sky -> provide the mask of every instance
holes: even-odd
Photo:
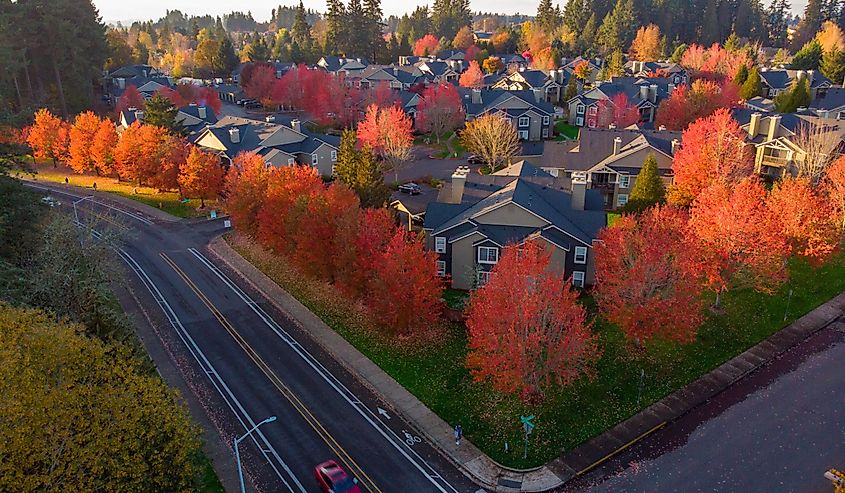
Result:
[[[93,0],[105,22],[109,23],[139,20],[157,19],[163,16],[167,10],[180,10],[186,14],[201,15],[209,14],[216,16],[231,12],[232,10],[251,11],[257,21],[269,21],[270,10],[280,5],[296,5],[296,0],[250,0],[234,3],[229,0],[144,0],[139,2],[123,0]],[[472,11],[531,14],[535,13],[539,0],[471,0]],[[412,11],[416,4],[401,0],[382,0],[384,15],[399,14]],[[321,11],[325,10],[325,0],[304,0],[305,7]],[[792,0],[793,12],[802,12],[808,0]],[[561,8],[566,0],[560,0]],[[764,0],[764,4],[768,6],[769,0]],[[424,3],[431,4],[433,0]],[[417,4],[425,1],[418,0]]]

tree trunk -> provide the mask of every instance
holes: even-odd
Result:
[[[60,104],[63,116],[64,116],[65,120],[69,120],[69,114],[67,108],[61,75],[56,58],[54,53],[51,58],[54,74],[56,80],[59,99]]]
[[[17,73],[13,73],[13,80],[19,104],[19,111],[24,109],[24,104],[23,99],[18,80]]]
[[[34,100],[35,98],[31,79],[29,71],[29,66],[26,57],[25,51],[22,51],[21,55],[23,63],[24,74],[29,94],[30,101]]]

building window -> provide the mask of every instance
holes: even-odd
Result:
[[[293,158],[288,158],[287,163],[289,165],[294,165],[295,163],[295,159]]]
[[[333,150],[331,152],[331,161],[337,161],[337,151]]]
[[[543,128],[542,131],[542,137],[544,138],[548,138],[549,134],[549,129],[547,128]]]
[[[520,117],[518,120],[518,126],[521,127],[528,127],[530,123],[530,121],[529,117]]]
[[[317,165],[318,163],[318,155],[316,154],[312,154],[311,157],[312,165]]]
[[[546,116],[543,116],[543,125],[547,126],[548,125],[550,124],[550,118],[548,115],[544,115]]]
[[[578,104],[576,110],[577,114],[579,115],[583,115],[585,111],[585,106],[582,104]]]
[[[509,117],[505,117],[505,120],[507,123],[512,125],[513,124],[512,120],[513,119]]]
[[[445,277],[446,273],[446,261],[437,260],[436,262],[437,276],[440,277]]]
[[[837,118],[839,120],[845,120],[845,111],[842,111],[838,113]]]
[[[479,271],[477,275],[477,287],[480,288],[484,287],[489,281],[490,280],[491,272],[483,271]]]
[[[626,205],[628,201],[628,195],[626,194],[619,194],[617,197],[617,207],[621,207]]]
[[[619,180],[619,187],[621,188],[625,188],[625,189],[629,188],[630,182],[630,176],[628,175],[620,175]]]
[[[577,246],[574,252],[574,262],[578,264],[585,264],[587,260],[587,247]]]
[[[499,252],[498,248],[494,247],[478,247],[478,263],[485,264],[494,264],[498,262],[498,258]]]
[[[579,116],[576,119],[576,125],[579,126],[583,126],[584,122],[583,117]]]
[[[573,286],[580,288],[584,288],[585,278],[585,271],[573,271],[572,276],[572,282]]]
[[[597,115],[597,107],[595,106],[591,106],[588,111],[589,116],[593,116]]]
[[[438,253],[445,253],[446,251],[446,237],[438,236],[439,237],[435,237],[435,252]]]
[[[520,139],[524,140],[528,140],[529,136],[529,132],[526,130],[520,130],[518,133]]]

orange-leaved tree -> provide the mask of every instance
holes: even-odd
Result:
[[[439,50],[439,39],[432,34],[427,34],[414,42],[413,53],[416,56],[421,56],[436,55]]]
[[[642,61],[657,61],[662,55],[661,37],[660,28],[654,24],[650,24],[647,26],[643,26],[638,29],[634,40],[629,50],[630,59]]]
[[[266,247],[276,252],[290,257],[296,250],[294,236],[302,223],[308,204],[312,197],[324,192],[325,187],[315,168],[308,166],[295,165],[274,169],[267,177],[267,189],[257,215],[257,235],[260,242]]]
[[[746,134],[732,117],[728,110],[722,108],[710,117],[699,119],[683,132],[683,145],[676,153],[673,160],[674,183],[669,190],[668,198],[671,203],[685,206],[691,204],[704,188],[715,182],[734,184],[753,173],[753,158],[745,142]]]
[[[779,228],[782,235],[787,239],[788,254],[807,258],[811,262],[817,264],[825,262],[836,250],[842,239],[835,217],[834,209],[828,199],[812,186],[808,179],[786,177],[774,185],[767,198],[768,209],[773,218],[773,225]]]
[[[420,239],[412,232],[407,232],[402,228],[398,228],[380,253],[373,253],[377,260],[375,264],[368,294],[364,298],[364,302],[374,319],[388,334],[402,338],[429,342],[439,334],[440,325],[438,321],[442,308],[441,296],[443,285],[437,274],[435,253],[425,249]]]
[[[34,153],[34,157],[40,159],[52,159],[54,164],[65,156],[66,150],[61,133],[62,133],[63,121],[58,117],[54,115],[46,108],[42,108],[35,113],[34,118],[34,122],[29,128],[27,134],[27,140]]]
[[[473,60],[470,63],[469,68],[460,76],[459,83],[461,87],[474,88],[481,88],[484,84],[484,75],[477,61]]]
[[[525,400],[542,398],[545,390],[552,384],[567,385],[584,375],[593,374],[593,365],[601,353],[587,317],[586,311],[577,301],[577,295],[561,272],[550,266],[550,252],[533,241],[522,245],[506,247],[487,284],[472,293],[469,303],[467,325],[469,336],[469,351],[467,365],[476,380],[489,380],[496,389],[509,393],[518,393]]]
[[[377,155],[387,163],[389,169],[393,170],[395,174],[395,180],[398,181],[398,171],[405,162],[410,159],[413,143],[412,122],[409,116],[400,108],[396,106],[381,108],[373,104],[368,107],[364,119],[357,124],[357,136],[361,144],[370,148]]]
[[[114,165],[114,150],[118,143],[119,139],[114,123],[107,118],[103,118],[100,122],[94,137],[90,150],[93,161],[98,174],[105,176],[112,175],[115,170]]]
[[[263,204],[267,188],[270,171],[267,168],[262,157],[252,152],[242,152],[235,157],[227,173],[224,186],[226,200],[225,207],[233,222],[240,232],[253,236],[257,233],[258,226],[257,215]]]
[[[835,216],[838,220],[838,226],[840,230],[840,234],[845,231],[845,157],[840,157],[828,166],[822,181],[822,191],[827,198],[834,211]]]
[[[216,198],[222,189],[224,178],[224,170],[219,156],[202,150],[193,145],[184,163],[180,164],[178,182],[183,194],[188,197],[200,198],[202,207],[206,206],[204,201]]]
[[[643,342],[656,338],[686,343],[694,341],[698,329],[704,321],[702,296],[703,288],[696,246],[685,239],[688,215],[683,211],[670,206],[656,206],[637,216],[631,215],[622,216],[613,226],[602,230],[595,248],[596,258],[596,279],[594,295],[602,314],[610,321],[618,325],[628,339]]]
[[[79,174],[92,171],[99,172],[96,166],[92,151],[92,147],[101,122],[100,118],[90,111],[86,111],[77,115],[72,124],[69,135],[70,139],[68,164],[74,172]]]
[[[150,125],[140,125],[140,146],[141,158],[135,166],[135,174],[134,178],[138,183],[152,186],[161,191],[177,189],[178,185],[179,166],[185,161],[187,153],[187,144],[183,138],[172,135],[166,128]]]
[[[748,177],[733,187],[724,182],[715,182],[699,195],[691,208],[688,235],[690,241],[698,244],[702,260],[702,269],[708,285],[716,294],[715,307],[719,307],[722,293],[730,289],[740,287],[750,287],[761,292],[770,293],[787,279],[785,258],[788,252],[787,241],[766,204],[766,190],[757,178]]]

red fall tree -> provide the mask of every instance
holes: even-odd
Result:
[[[260,205],[257,216],[258,229],[257,234],[259,241],[268,248],[289,258],[296,250],[294,236],[299,228],[312,198],[325,190],[324,185],[315,168],[297,165],[273,169],[267,178],[267,186],[263,201],[259,201]]]
[[[767,205],[773,218],[773,226],[778,227],[782,235],[786,238],[789,254],[804,257],[815,264],[820,264],[827,260],[836,250],[842,240],[841,234],[835,221],[835,213],[831,202],[812,186],[809,180],[786,177],[775,184],[767,198]]]
[[[439,41],[437,37],[432,34],[428,34],[416,40],[413,49],[413,54],[416,56],[436,55],[439,47]]]
[[[766,190],[757,178],[749,177],[732,187],[723,182],[715,182],[700,194],[691,208],[688,234],[690,242],[697,242],[702,259],[702,269],[708,285],[716,294],[715,307],[719,306],[722,293],[735,287],[750,287],[765,293],[772,293],[787,277],[785,258],[788,252],[786,239],[766,205]]]
[[[481,88],[484,84],[484,75],[477,61],[473,60],[470,63],[469,67],[460,77],[459,82],[460,86],[470,88]]]
[[[612,125],[616,128],[625,128],[638,122],[640,118],[640,114],[638,108],[630,103],[627,95],[623,92],[619,92],[609,99],[601,99],[598,104],[597,116],[598,120],[598,126],[602,128],[607,128]]]
[[[683,146],[675,154],[673,161],[674,182],[669,191],[668,197],[670,202],[685,206],[691,204],[704,188],[715,182],[736,183],[753,173],[753,158],[745,142],[746,134],[732,117],[728,110],[722,109],[711,116],[697,120],[683,132]]]
[[[697,80],[690,86],[682,85],[675,89],[670,96],[660,103],[655,119],[655,125],[664,126],[670,130],[684,130],[694,121],[711,115],[718,110],[736,106],[739,100],[739,89],[732,81],[725,81],[720,84],[705,80]]]
[[[269,108],[273,107],[275,102],[273,93],[276,82],[276,72],[274,67],[267,65],[261,65],[254,69],[248,83],[243,85],[244,94],[251,98],[258,100],[265,108]]]
[[[469,336],[469,351],[467,365],[476,380],[489,380],[495,388],[503,392],[517,393],[525,400],[541,398],[545,389],[551,384],[568,385],[583,375],[593,374],[593,364],[600,356],[600,350],[586,318],[586,310],[577,303],[577,294],[559,272],[550,267],[550,252],[530,241],[524,245],[506,247],[487,284],[472,293],[469,303],[467,325]]]
[[[628,339],[643,342],[656,338],[686,343],[694,341],[698,329],[704,321],[702,296],[703,286],[700,276],[699,258],[694,245],[686,241],[687,213],[670,206],[656,206],[638,216],[630,215],[623,216],[613,226],[602,230],[595,248],[596,260],[596,281],[594,296],[603,315],[610,321],[618,325]]]
[[[389,335],[407,339],[430,341],[435,338],[439,331],[438,321],[442,308],[441,294],[443,287],[442,283],[436,275],[436,254],[425,249],[422,243],[415,233],[406,232],[403,228],[397,228],[382,252],[378,253],[368,294],[363,301],[376,321]]]
[[[837,219],[838,227],[840,233],[845,232],[845,157],[840,157],[828,166],[825,172],[821,185],[821,190],[831,206]]]
[[[144,108],[145,101],[135,85],[130,85],[125,88],[123,93],[118,100],[115,109],[116,115],[120,115],[121,112],[134,108],[140,110]]]
[[[416,123],[419,130],[433,134],[439,142],[440,136],[445,133],[457,129],[463,124],[465,119],[462,102],[458,90],[451,84],[445,83],[426,87],[422,93],[422,97],[417,107],[417,116]]]
[[[97,169],[92,151],[92,147],[101,122],[100,118],[90,111],[86,111],[77,115],[70,129],[69,135],[70,139],[68,164],[74,172],[81,174],[87,172],[94,171],[99,174],[99,170]]]

